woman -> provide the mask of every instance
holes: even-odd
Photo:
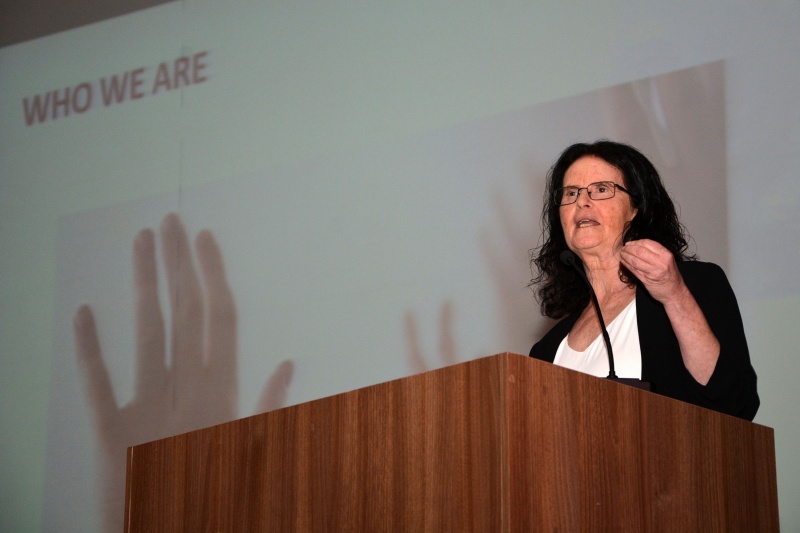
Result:
[[[575,144],[565,150],[550,171],[542,218],[544,243],[534,251],[531,262],[543,315],[563,319],[532,348],[530,356],[598,376],[609,374],[609,362],[599,323],[587,286],[576,271],[561,260],[561,254],[569,248],[578,258],[574,264],[583,269],[596,294],[612,342],[617,375],[652,382],[657,393],[752,421],[759,406],[755,372],[751,366],[743,326],[736,299],[723,271],[716,265],[697,261],[687,253],[687,240],[672,202],[662,184],[657,171],[647,158],[630,146],[609,141],[599,141],[592,144]]]

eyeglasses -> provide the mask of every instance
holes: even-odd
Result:
[[[554,190],[554,200],[560,206],[573,204],[577,201],[582,190],[586,190],[590,199],[595,200],[603,200],[613,198],[617,189],[618,189],[630,195],[629,191],[620,185],[610,181],[590,183],[587,187],[579,187],[571,186],[560,188]]]

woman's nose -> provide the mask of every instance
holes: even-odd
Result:
[[[585,206],[589,204],[591,200],[587,189],[583,188],[577,191],[577,198],[576,203],[579,207],[581,206]]]

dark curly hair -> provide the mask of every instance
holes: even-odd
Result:
[[[566,170],[580,158],[587,156],[598,157],[621,171],[626,189],[637,212],[624,231],[621,242],[647,238],[658,242],[669,250],[678,261],[695,260],[695,255],[687,255],[688,235],[679,220],[673,203],[652,163],[639,151],[628,145],[607,140],[600,140],[590,144],[580,143],[568,147],[560,156],[548,173],[541,222],[542,230],[541,245],[531,251],[531,270],[534,276],[529,285],[534,290],[541,307],[542,314],[551,318],[559,318],[584,308],[589,302],[588,289],[575,271],[561,262],[559,254],[568,249],[560,220],[560,205],[553,199],[554,190],[562,186]],[[620,278],[627,283],[635,284],[639,281],[621,265]]]

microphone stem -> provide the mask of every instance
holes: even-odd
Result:
[[[644,381],[634,378],[618,378],[615,372],[613,352],[610,339],[595,292],[583,269],[576,264],[574,255],[570,250],[566,250],[561,253],[560,258],[563,263],[573,267],[588,286],[591,298],[594,305],[601,328],[602,335],[606,345],[609,362],[609,374],[606,379],[611,379],[617,382],[648,391],[654,391],[654,384],[648,381]]]
[[[575,261],[575,256],[570,250],[566,250],[561,253],[560,258],[562,262],[574,268],[575,270],[587,285],[589,290],[590,296],[595,308],[601,329],[602,334],[607,350],[609,365],[609,374],[606,378],[613,379],[618,379],[615,370],[613,351],[610,339],[595,292],[588,278],[583,270]]]
[[[616,379],[617,377],[615,371],[614,360],[611,341],[601,312],[600,306],[595,293],[594,290],[590,289],[590,293],[601,327],[601,331],[606,345],[609,363],[609,373],[608,378]],[[576,269],[579,267],[573,263]],[[588,278],[585,278],[588,284]],[[584,275],[582,271],[580,275]]]

